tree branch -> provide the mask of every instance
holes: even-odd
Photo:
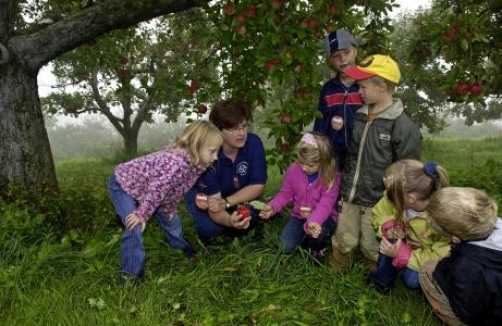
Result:
[[[172,13],[179,12],[195,7],[206,5],[209,0],[108,0],[84,9],[76,14],[63,19],[32,34],[14,37],[10,41],[10,47],[15,54],[18,61],[24,62],[26,68],[37,71],[45,64],[62,54],[71,50],[88,41],[97,37],[102,34],[115,29],[123,29],[153,18]]]
[[[121,135],[123,134],[124,130],[123,126],[120,124],[120,120],[115,116],[111,112],[107,104],[103,99],[99,91],[98,84],[97,73],[97,67],[91,72],[91,77],[89,81],[92,91],[94,99],[98,106],[100,112],[107,117],[110,122]]]

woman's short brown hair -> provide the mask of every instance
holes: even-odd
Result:
[[[237,126],[245,121],[249,122],[252,118],[250,109],[249,105],[245,102],[240,100],[233,99],[221,100],[214,104],[208,119],[216,126],[221,130],[233,128]]]

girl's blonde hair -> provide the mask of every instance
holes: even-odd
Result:
[[[337,157],[331,145],[329,138],[317,132],[309,132],[308,134],[312,135],[315,140],[315,144],[301,140],[296,147],[296,151],[299,162],[308,163],[319,163],[320,165],[318,176],[319,180],[325,183],[328,189],[332,187],[334,183],[337,170]]]
[[[449,186],[449,177],[446,170],[434,162],[423,162],[411,159],[404,159],[394,163],[387,168],[384,180],[386,191],[386,195],[393,204],[396,210],[396,219],[401,220],[407,205],[407,195],[411,193],[417,194],[417,200],[422,200],[429,199],[433,193],[442,188]]]
[[[189,152],[189,161],[193,164],[199,164],[201,160],[200,154],[203,149],[213,142],[218,142],[220,146],[223,142],[223,138],[219,129],[215,125],[208,121],[204,120],[199,120],[191,123],[183,129],[180,135],[176,138],[175,145],[179,147],[184,148]]]
[[[493,230],[495,226],[497,218],[497,203],[492,199],[483,191],[474,188],[452,187],[446,187],[435,193],[432,197],[427,209],[429,216],[431,226],[441,233],[451,235],[465,241],[469,241],[486,238]]]

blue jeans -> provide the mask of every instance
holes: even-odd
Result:
[[[189,212],[194,219],[196,231],[200,237],[208,239],[222,235],[234,237],[241,236],[245,234],[257,224],[260,220],[259,215],[259,211],[250,206],[249,207],[251,211],[251,219],[249,228],[245,230],[241,230],[218,224],[211,219],[207,211],[208,210],[202,210],[197,207],[195,203],[195,198],[198,188],[196,187],[192,187],[185,196],[185,201]],[[234,207],[228,211],[231,213],[237,208]]]
[[[121,239],[121,270],[124,276],[134,276],[141,277],[143,273],[145,256],[145,252],[143,242],[143,235],[140,224],[132,230],[125,229]],[[174,214],[170,221],[166,212],[157,209],[154,214],[162,230],[170,245],[175,248],[179,248],[185,251],[192,251],[191,246],[183,235],[181,221],[178,214]],[[135,210],[138,204],[137,201],[127,194],[116,180],[115,175],[111,175],[108,184],[108,191],[114,206],[124,225],[126,217]]]
[[[279,240],[281,246],[284,246],[284,252],[289,254],[296,250],[302,244],[313,250],[322,250],[330,245],[330,240],[336,225],[336,223],[330,218],[323,224],[320,236],[317,238],[313,238],[305,233],[303,226],[307,220],[291,216],[288,222],[283,229],[280,235]]]
[[[393,283],[397,275],[399,270],[392,265],[393,258],[380,253],[378,258],[377,265],[377,269],[369,274],[369,278],[380,282],[390,287]],[[419,289],[418,272],[408,268],[404,268],[402,271],[402,278],[404,283],[408,288]]]

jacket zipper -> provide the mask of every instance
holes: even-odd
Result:
[[[359,147],[358,152],[358,157],[356,165],[356,169],[350,193],[349,192],[348,202],[352,202],[354,198],[356,190],[356,188],[359,177],[362,158],[363,149],[364,149],[367,138],[368,131],[372,121],[370,120],[366,125],[363,133],[362,140]]]

